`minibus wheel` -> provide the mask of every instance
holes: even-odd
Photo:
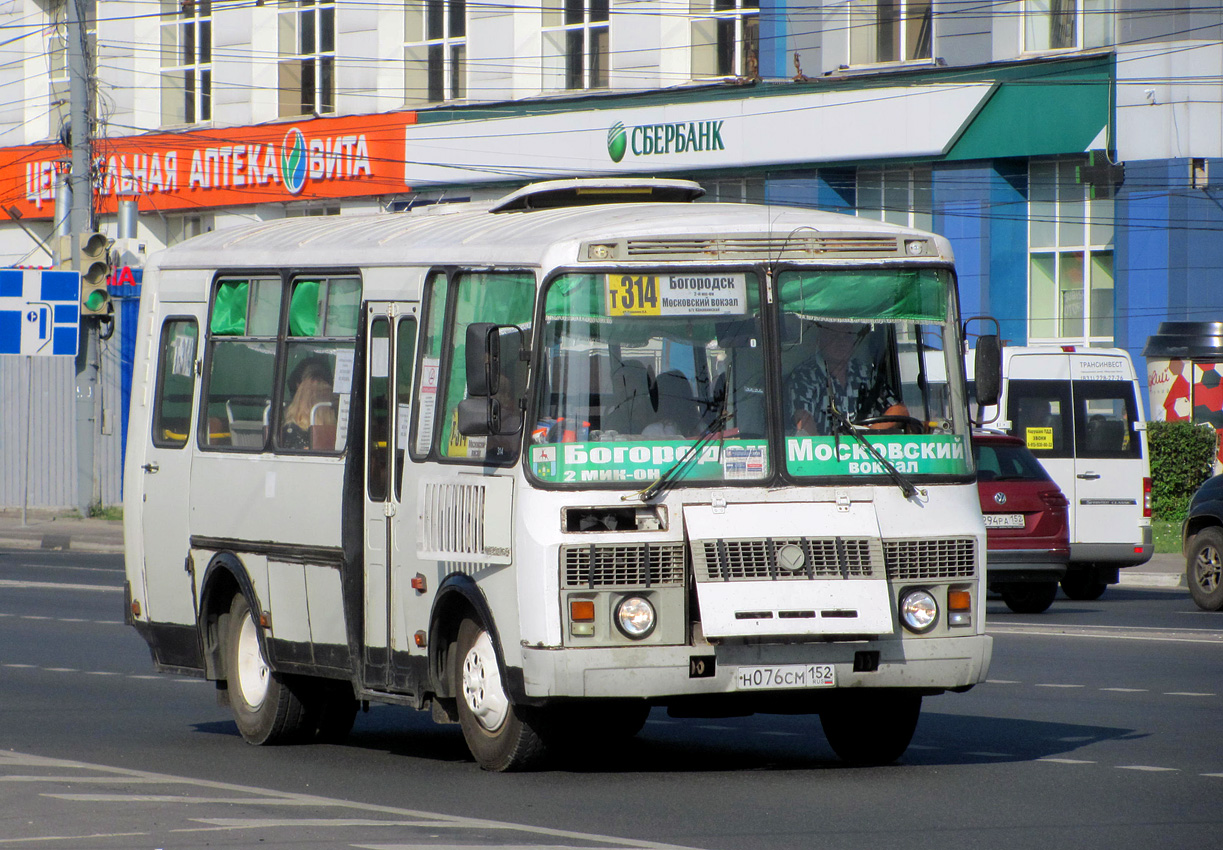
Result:
[[[920,713],[922,698],[920,694],[901,690],[856,689],[829,695],[832,699],[820,712],[821,725],[830,746],[843,761],[853,766],[879,766],[893,763],[905,752],[914,734]]]
[[[465,618],[460,625],[457,636],[457,649],[453,674],[460,725],[468,747],[478,764],[485,770],[498,771],[522,770],[537,764],[544,755],[544,743],[532,724],[529,710],[513,705],[505,689],[492,637],[481,624],[470,618]]]
[[[239,731],[247,742],[258,745],[284,743],[300,737],[309,724],[305,705],[281,676],[270,669],[258,641],[258,629],[246,598],[238,593],[232,602],[224,648],[229,701]]]
[[[1097,577],[1093,570],[1089,568],[1080,570],[1070,570],[1061,580],[1061,588],[1068,598],[1078,601],[1091,601],[1101,598],[1108,586],[1106,582]]]
[[[1044,581],[1040,582],[1020,582],[1004,584],[999,587],[999,591],[1005,603],[1012,612],[1023,614],[1036,614],[1044,612],[1051,606],[1057,595],[1058,585],[1057,581]]]

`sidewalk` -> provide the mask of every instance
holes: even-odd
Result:
[[[54,549],[90,552],[123,553],[123,530],[121,521],[73,517],[63,511],[31,510],[27,512],[27,525],[22,527],[20,509],[0,509],[0,548]],[[1120,586],[1146,588],[1186,588],[1184,558],[1178,554],[1155,554],[1148,563],[1120,570]]]
[[[123,553],[123,532],[122,521],[79,517],[62,510],[31,509],[27,511],[26,523],[23,527],[20,509],[0,508],[0,548],[63,550],[100,553]]]

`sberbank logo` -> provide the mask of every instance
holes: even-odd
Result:
[[[617,122],[609,129],[607,141],[608,153],[613,162],[620,163],[629,150],[635,156],[645,156],[690,153],[701,153],[726,150],[722,135],[723,120],[710,121],[684,122],[641,125],[628,128],[621,122]]]
[[[608,130],[607,146],[609,155],[613,162],[618,163],[622,160],[627,150],[628,136],[626,129],[622,122],[618,122]]]
[[[280,167],[282,182],[286,190],[293,195],[301,192],[305,185],[307,173],[307,148],[304,136],[298,128],[294,127],[287,132],[282,145],[280,159]]]

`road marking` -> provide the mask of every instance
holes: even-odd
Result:
[[[1164,695],[1169,696],[1201,697],[1212,697],[1217,695],[1212,693],[1188,692],[1165,692]]]
[[[357,825],[372,821],[377,825],[410,826],[440,831],[447,829],[490,830],[520,834],[528,840],[536,838],[561,839],[550,841],[537,840],[530,844],[424,844],[418,840],[393,845],[369,844],[352,845],[367,848],[424,848],[461,847],[504,850],[530,848],[557,850],[597,847],[601,850],[688,850],[678,845],[479,818],[453,816],[418,810],[300,793],[59,759],[0,750],[0,771],[12,768],[40,768],[59,772],[62,782],[74,781],[62,775],[66,770],[105,775],[101,778],[119,783],[134,780],[181,785],[207,793],[196,796],[107,794],[68,794],[46,793],[40,796],[74,802],[124,803],[188,803],[285,806],[311,810],[328,809],[353,812],[364,815],[345,819]],[[187,822],[200,824],[199,828],[167,828],[164,832],[178,834],[242,829],[311,826],[322,823],[340,824],[341,819],[279,817],[264,819],[222,819],[190,818]],[[37,836],[0,840],[0,844],[60,841],[82,842],[107,837],[154,837],[150,831],[116,834],[79,836]]]
[[[1114,687],[1099,688],[1102,691],[1126,693],[1141,693],[1148,692],[1150,689],[1140,688]]]
[[[1184,643],[1223,643],[1223,632],[1200,629],[1182,628],[1149,629],[1124,626],[1052,626],[1045,624],[989,621],[986,633],[995,634],[1057,637],[1098,638],[1120,640],[1137,640]]]
[[[1127,770],[1132,770],[1146,772],[1180,772],[1177,768],[1155,766],[1139,765],[1119,765],[1116,769]]]
[[[1066,758],[1046,757],[1042,757],[1036,760],[1038,761],[1071,765],[1096,764],[1097,762],[1090,760],[1083,760]]]
[[[969,751],[964,754],[971,756],[991,758],[1013,758],[1016,756],[1012,753],[1004,753],[985,751]]]
[[[20,589],[46,589],[69,590],[122,593],[123,587],[49,582],[41,582],[10,580],[0,580],[0,587]]]
[[[1081,684],[1051,683],[1038,683],[1033,686],[1037,687],[1052,688],[1073,689],[1084,688],[1085,686]]]

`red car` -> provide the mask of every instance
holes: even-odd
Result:
[[[990,590],[1000,593],[1007,606],[1016,613],[1041,613],[1055,600],[1059,581],[1065,575],[1069,558],[1069,533],[1068,500],[1021,439],[1001,433],[977,432],[972,437],[977,469],[979,497],[987,534],[987,579]]]

